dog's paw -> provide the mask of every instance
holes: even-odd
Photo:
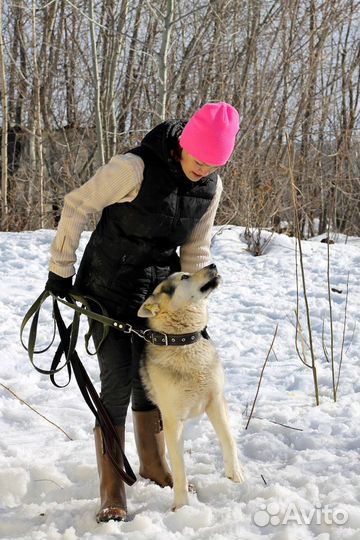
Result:
[[[172,507],[172,511],[174,511],[174,512],[185,506],[189,504],[187,493],[185,493],[181,496],[175,497],[173,506]]]
[[[231,480],[236,483],[241,483],[245,482],[245,475],[243,469],[240,467],[238,468],[231,472],[233,473],[227,475],[227,477]]]
[[[183,504],[180,504],[182,505],[174,505],[171,507],[171,511],[174,512],[175,512],[185,506],[187,505]]]

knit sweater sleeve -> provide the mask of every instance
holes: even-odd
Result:
[[[143,177],[144,163],[141,158],[132,154],[116,155],[105,165],[99,168],[95,175],[87,182],[80,187],[67,194],[64,199],[64,204],[56,235],[51,245],[49,270],[62,277],[69,277],[75,274],[76,251],[78,247],[81,234],[84,230],[90,215],[102,211],[105,207],[118,202],[127,202],[133,200],[139,191]]]
[[[211,262],[211,256],[210,247],[212,234],[212,230],[222,191],[222,182],[220,177],[218,175],[216,192],[209,207],[194,229],[193,230],[189,239],[180,249],[181,271],[192,273],[202,268]]]

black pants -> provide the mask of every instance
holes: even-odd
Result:
[[[104,404],[111,416],[115,425],[121,426],[125,425],[126,416],[131,397],[133,410],[142,411],[151,410],[156,407],[147,397],[139,376],[139,366],[140,358],[144,345],[144,341],[140,338],[133,334],[126,334],[110,328],[108,335],[98,351],[98,358],[100,369],[101,393],[101,398]],[[97,348],[102,337],[103,329],[102,324],[95,322],[92,335],[95,345]]]

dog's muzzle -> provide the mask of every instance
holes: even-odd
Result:
[[[213,290],[218,287],[221,281],[221,277],[218,272],[217,269],[216,265],[213,263],[203,268],[200,272],[204,272],[205,270],[207,277],[210,279],[199,289],[203,293]]]

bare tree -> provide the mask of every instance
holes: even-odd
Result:
[[[8,212],[8,161],[7,157],[8,149],[8,103],[7,84],[5,70],[5,68],[3,34],[2,22],[3,18],[3,2],[0,0],[0,84],[1,92],[2,114],[1,148],[1,159],[2,163],[1,176],[1,196],[2,218],[2,225],[5,229]]]
[[[89,20],[91,40],[92,50],[93,72],[93,79],[95,95],[95,114],[96,124],[98,161],[102,166],[105,162],[105,157],[104,144],[101,107],[100,79],[97,52],[97,47],[95,27],[95,16],[93,0],[88,0],[89,4]]]
[[[164,121],[166,116],[166,107],[168,99],[169,90],[168,83],[168,58],[175,11],[174,4],[174,0],[166,0],[167,10],[164,19],[164,28],[162,32],[161,47],[158,55],[159,73],[159,95],[157,100],[156,113],[160,120]]]
[[[33,65],[33,94],[32,105],[33,109],[32,124],[32,131],[33,157],[33,169],[35,176],[38,181],[38,191],[39,217],[38,226],[44,228],[44,172],[43,149],[43,133],[41,115],[41,101],[40,97],[41,91],[40,72],[40,68],[38,60],[37,30],[36,1],[32,0],[32,43]]]

